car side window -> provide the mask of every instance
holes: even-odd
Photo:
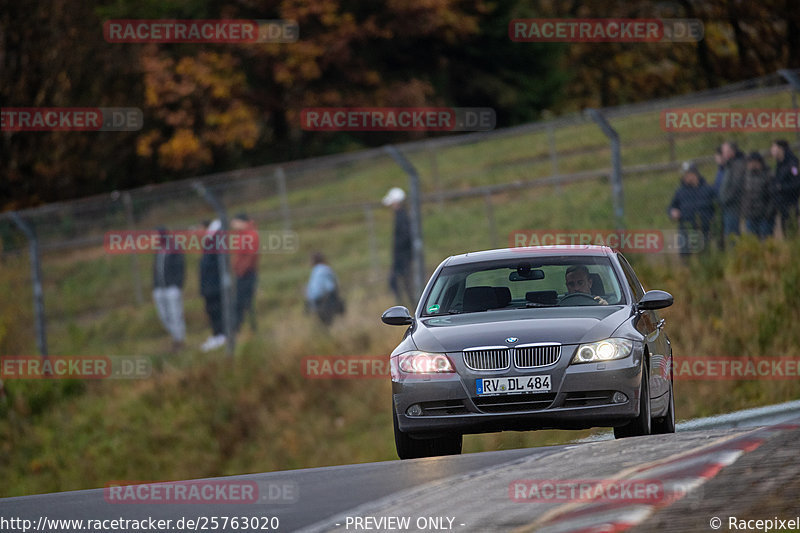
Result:
[[[627,282],[634,296],[634,299],[637,303],[644,295],[644,289],[636,276],[632,268],[625,258],[621,255],[617,253],[617,257],[621,266]]]

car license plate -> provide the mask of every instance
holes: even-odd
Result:
[[[550,375],[537,375],[535,376],[523,376],[499,378],[481,378],[476,380],[476,385],[477,395],[482,396],[506,394],[516,394],[536,392],[547,392],[551,390],[551,382]]]

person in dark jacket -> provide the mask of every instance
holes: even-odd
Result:
[[[689,254],[689,231],[699,231],[703,234],[704,243],[708,243],[709,231],[714,212],[715,194],[713,188],[709,186],[695,165],[689,164],[683,174],[680,184],[673,197],[668,209],[669,216],[673,220],[678,222],[681,239],[681,254],[685,256]]]
[[[712,185],[716,198],[719,198],[719,196],[725,172],[724,159],[722,155],[722,146],[720,145],[715,149],[714,158],[717,168],[713,185]],[[715,239],[720,249],[724,249],[724,242],[725,238],[722,223],[717,217],[719,215],[715,215],[715,219],[712,223],[712,227],[715,234]]]
[[[392,208],[395,213],[392,268],[390,273],[389,284],[397,300],[409,307],[413,306],[415,300],[412,287],[411,270],[413,253],[410,220],[405,205],[406,194],[401,188],[395,187],[388,191],[382,200],[383,205]]]
[[[185,268],[184,256],[181,252],[174,249],[170,250],[167,237],[167,228],[162,226],[157,229],[160,237],[159,241],[160,245],[155,257],[153,271],[153,297],[159,318],[172,339],[173,345],[173,351],[180,349],[185,341],[186,328],[184,318],[182,292],[184,282]]]
[[[224,329],[222,310],[222,291],[220,279],[219,256],[213,248],[203,252],[200,264],[200,291],[205,301],[205,307],[212,329],[212,334],[200,348],[204,351],[209,351],[223,346],[226,341]],[[206,235],[212,235],[220,231],[222,223],[218,220],[214,220],[207,226]]]
[[[798,199],[800,199],[800,176],[798,159],[792,151],[786,140],[775,140],[771,146],[770,152],[776,161],[776,166],[773,184],[773,197],[777,211],[780,217],[782,231],[785,235],[795,232],[797,227],[798,205]]]
[[[740,231],[741,206],[746,168],[745,156],[734,142],[728,141],[722,144],[722,156],[724,168],[724,172],[719,194],[719,201],[722,211],[724,240],[728,241],[732,235],[739,235]]]
[[[758,152],[753,152],[747,156],[747,168],[743,190],[742,203],[741,207],[743,216],[745,220],[747,231],[755,235],[762,240],[772,234],[772,222],[774,218],[770,190],[770,181],[763,158]]]
[[[719,195],[723,180],[725,169],[724,163],[724,159],[722,155],[722,147],[718,146],[715,151],[714,157],[717,168],[715,179],[713,186],[714,191],[717,196]]]

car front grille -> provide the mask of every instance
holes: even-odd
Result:
[[[464,350],[464,361],[467,367],[473,370],[502,370],[510,367],[510,356],[508,348],[476,348]]]
[[[504,370],[509,368],[512,358],[516,367],[525,369],[542,367],[554,364],[559,360],[561,353],[561,344],[544,344],[542,345],[524,345],[516,348],[496,347],[468,348],[463,351],[464,362],[469,369],[477,371],[483,371]]]
[[[559,360],[561,352],[561,344],[550,344],[548,345],[522,346],[514,348],[515,354],[515,366],[519,368],[533,368],[551,365]]]

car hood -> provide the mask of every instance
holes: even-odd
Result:
[[[420,319],[413,333],[413,340],[419,350],[435,352],[456,352],[471,347],[512,345],[505,339],[516,336],[515,345],[550,342],[564,344],[577,344],[597,341],[610,337],[617,328],[631,316],[630,307],[618,306],[592,306],[491,311]]]

